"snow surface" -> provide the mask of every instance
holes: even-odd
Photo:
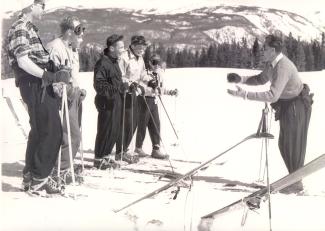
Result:
[[[140,172],[143,170],[171,170],[167,161],[144,159],[136,165],[123,166],[122,170],[106,171],[93,170],[88,168],[85,172],[85,183],[80,186],[67,186],[67,196],[76,193],[76,199],[62,197],[46,198],[34,198],[19,190],[24,159],[26,140],[22,130],[28,134],[28,118],[26,110],[21,103],[18,89],[14,85],[14,80],[1,80],[2,89],[1,106],[1,130],[0,137],[1,143],[2,181],[0,230],[63,230],[164,230],[168,231],[189,230],[196,230],[202,216],[235,201],[256,190],[249,186],[259,178],[261,151],[261,140],[249,140],[226,154],[196,176],[202,180],[195,180],[191,192],[182,187],[177,200],[172,200],[171,188],[150,199],[145,200],[116,214],[113,211],[166,184],[168,179],[159,180],[157,175]],[[162,128],[163,150],[171,156],[171,162],[177,173],[185,173],[199,164],[193,161],[205,161],[221,153],[247,136],[256,132],[264,104],[230,97],[225,89],[235,87],[225,81],[228,72],[237,72],[243,75],[255,74],[255,70],[211,68],[185,68],[183,69],[167,69],[166,74],[166,87],[179,89],[180,95],[176,98],[164,96],[163,101],[181,139],[177,141],[165,114],[160,105]],[[302,196],[275,194],[271,196],[272,210],[272,223],[274,231],[291,230],[325,231],[325,221],[322,216],[325,205],[325,187],[324,183],[325,170],[321,170],[304,180],[305,187],[310,196]],[[325,93],[323,89],[325,85],[324,72],[299,73],[315,94],[312,116],[309,130],[306,163],[319,156],[325,152],[323,131],[325,130],[324,116]],[[92,73],[81,73],[81,86],[87,90],[87,96],[84,102],[83,123],[83,144],[86,164],[91,166],[96,132],[97,112],[93,103],[95,93],[92,86]],[[245,227],[240,226],[243,210],[233,211],[217,218],[212,225],[212,230],[269,230],[266,201],[257,213],[249,212]],[[278,125],[271,115],[270,132],[277,137],[269,142],[269,154],[270,178],[272,182],[287,174],[285,167],[277,147]],[[19,126],[11,113],[4,97],[10,97],[19,120]],[[151,152],[150,143],[147,135],[144,147],[144,151]],[[225,183],[237,182],[237,187],[226,187]],[[258,90],[267,89],[265,85]],[[181,160],[193,162],[180,162]],[[181,145],[174,146],[177,142]]]

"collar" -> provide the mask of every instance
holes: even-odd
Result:
[[[29,29],[33,28],[35,31],[36,32],[40,31],[39,30],[30,20],[26,15],[27,14],[22,13],[20,14],[19,14],[18,18],[26,23],[27,28]]]
[[[279,54],[278,54],[276,58],[271,62],[272,67],[274,68],[279,61],[283,58],[283,54],[281,53]]]
[[[110,59],[113,63],[117,62],[118,58],[114,57],[113,58],[109,52],[108,48],[105,48],[103,53],[105,54],[103,55]]]
[[[136,56],[132,48],[131,47],[130,45],[128,51],[129,59],[134,59],[138,60],[139,58],[140,57]]]

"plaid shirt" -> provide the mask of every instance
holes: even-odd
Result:
[[[38,32],[38,28],[28,20],[24,14],[21,14],[16,22],[12,26],[9,30],[8,37],[8,44],[9,63],[11,64],[17,61],[17,58],[27,55],[35,64],[44,64],[48,63],[49,59],[49,55],[42,43],[39,37]]]

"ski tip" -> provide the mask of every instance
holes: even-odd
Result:
[[[111,210],[115,213],[117,213],[121,210],[117,209],[113,209]]]
[[[198,231],[210,231],[211,229],[212,223],[213,225],[213,220],[212,218],[208,218],[202,217],[200,222],[197,228],[198,228]]]

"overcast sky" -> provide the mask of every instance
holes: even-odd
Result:
[[[95,8],[97,7],[101,8],[110,7],[120,7],[140,9],[143,8],[160,8],[166,10],[179,8],[196,6],[198,7],[224,4],[227,5],[239,5],[258,6],[268,8],[282,9],[304,15],[308,15],[310,12],[319,11],[325,12],[325,0],[251,0],[46,0],[47,4],[47,10],[56,7],[65,6],[78,7],[78,5]],[[9,0],[2,3],[1,9],[5,11],[12,10],[18,10],[34,1],[32,0]]]

